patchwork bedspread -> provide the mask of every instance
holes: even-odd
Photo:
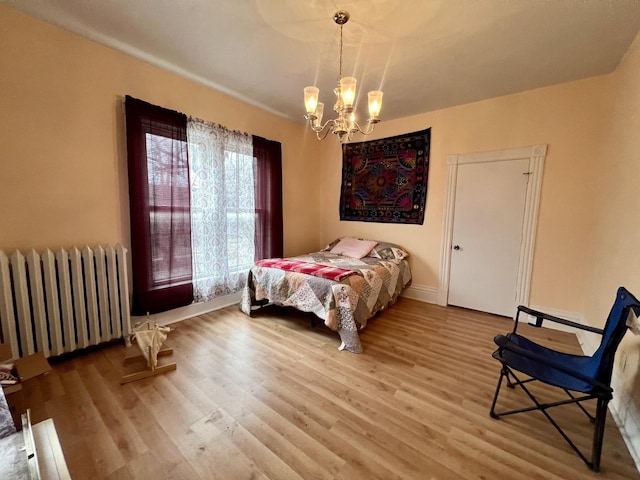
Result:
[[[293,307],[304,312],[311,312],[323,320],[325,325],[338,333],[342,342],[340,348],[355,353],[363,352],[358,331],[366,326],[367,320],[386,307],[394,303],[401,292],[411,282],[411,272],[407,261],[384,260],[372,257],[365,257],[360,260],[323,251],[296,257],[290,257],[293,261],[319,264],[356,272],[338,281],[298,272],[257,265],[250,270],[241,303],[241,310],[249,316],[251,312],[251,307],[265,300],[276,305]]]

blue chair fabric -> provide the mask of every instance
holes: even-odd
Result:
[[[498,348],[492,355],[503,364],[491,407],[490,414],[495,419],[509,415],[536,410],[540,410],[586,464],[594,471],[599,471],[607,406],[613,395],[611,383],[615,353],[627,329],[627,320],[631,310],[640,316],[640,303],[625,287],[619,287],[615,300],[603,329],[583,325],[522,306],[518,307],[513,331],[505,335],[497,335],[494,340]],[[517,333],[519,318],[521,313],[533,316],[537,320],[530,325],[540,328],[545,320],[596,333],[601,335],[601,343],[592,356],[586,356],[564,353],[539,344]],[[575,403],[589,418],[594,424],[594,434],[590,459],[581,451],[547,411],[551,407]],[[496,412],[496,405],[502,384],[505,378],[509,387],[519,386],[533,403],[533,406],[508,411]],[[548,403],[542,403],[533,394],[526,384],[536,381],[565,390],[569,397],[567,400]],[[595,417],[582,404],[589,400],[594,400],[596,404]],[[527,378],[519,379],[519,374],[525,374]]]

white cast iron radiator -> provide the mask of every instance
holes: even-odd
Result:
[[[131,331],[128,286],[126,249],[118,243],[117,246],[72,248],[68,250],[59,249],[54,253],[49,248],[40,254],[33,250],[24,255],[18,250],[8,256],[0,250],[0,325],[3,342],[11,344],[14,359],[41,351],[46,357],[55,356],[118,338],[128,338]]]

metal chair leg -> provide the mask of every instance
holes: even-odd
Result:
[[[600,469],[600,463],[606,418],[608,400],[604,399],[598,399],[597,403],[595,424],[594,427],[594,435],[593,439],[591,467],[597,473]]]
[[[500,372],[500,376],[491,406],[490,415],[492,418],[497,419],[504,416],[538,410],[540,411],[575,452],[592,471],[599,472],[600,468],[600,462],[604,431],[607,409],[608,399],[596,398],[595,396],[578,398],[570,394],[568,400],[549,403],[540,403],[536,397],[530,392],[525,385],[531,379],[521,380],[511,371],[504,365]],[[587,458],[552,417],[547,411],[547,409],[562,405],[573,403],[579,404],[580,401],[597,399],[597,404],[594,428],[594,434],[590,462]],[[530,399],[533,402],[534,406],[513,410],[504,411],[499,414],[495,413],[495,408],[502,382],[505,376],[508,382],[519,386]],[[511,375],[515,381],[510,380]]]
[[[495,413],[495,407],[499,393],[501,387],[502,381],[506,374],[506,368],[503,367],[500,372],[500,375],[496,389],[491,406],[490,412],[490,416],[495,419],[498,419],[499,417],[500,416]],[[508,376],[507,379],[508,381]]]

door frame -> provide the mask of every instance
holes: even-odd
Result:
[[[527,186],[523,224],[523,232],[516,284],[516,305],[523,305],[528,306],[529,300],[531,276],[540,198],[544,165],[547,149],[546,144],[518,148],[466,154],[452,154],[447,157],[448,168],[443,231],[441,246],[441,261],[437,304],[444,306],[448,304],[453,226],[457,180],[458,166],[464,164],[529,159],[529,179]]]

